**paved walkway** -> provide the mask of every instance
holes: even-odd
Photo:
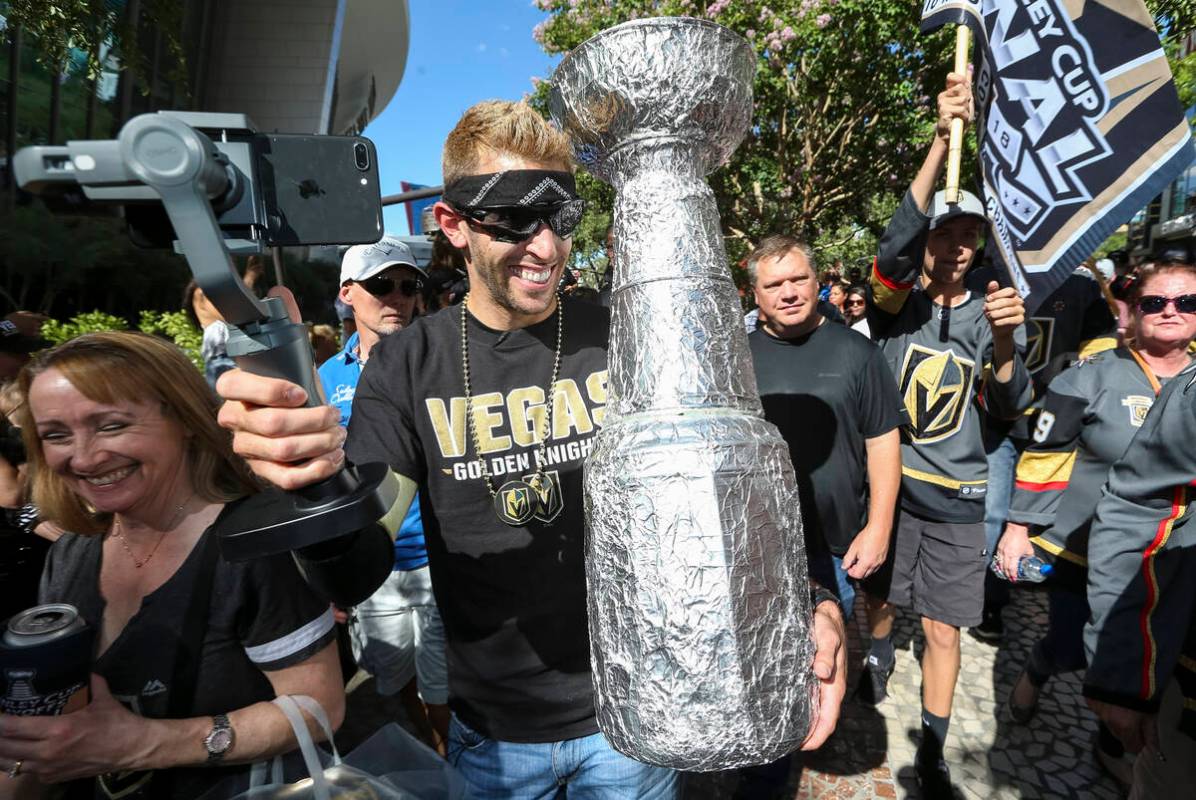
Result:
[[[1054,678],[1045,688],[1037,715],[1027,727],[1012,722],[1003,704],[1029,650],[1046,624],[1046,594],[1040,590],[1018,590],[1005,614],[1007,636],[1000,648],[981,643],[964,633],[960,676],[946,750],[958,796],[970,800],[998,800],[1074,798],[1086,800],[1119,800],[1125,793],[1096,763],[1091,752],[1097,726],[1080,693],[1080,679],[1075,673]],[[861,606],[849,626],[850,654],[849,696],[835,734],[818,752],[804,757],[804,768],[794,767],[785,797],[837,800],[862,800],[873,798],[921,798],[912,768],[920,733],[920,657],[923,639],[918,618],[901,612],[893,632],[898,664],[889,684],[890,697],[876,709],[851,701],[867,636]],[[684,800],[722,800],[733,796],[735,783],[728,775],[691,776]]]
[[[1046,622],[1046,597],[1041,591],[1018,590],[1006,612],[1007,640],[999,649],[963,636],[961,674],[946,751],[959,797],[968,800],[1002,800],[1076,798],[1087,800],[1118,800],[1125,795],[1093,760],[1092,745],[1096,730],[1095,719],[1080,696],[1078,675],[1071,674],[1053,679],[1045,689],[1037,716],[1028,727],[1015,724],[1002,705],[1026,654]],[[848,698],[836,733],[820,751],[803,757],[804,765],[793,768],[785,797],[848,800],[871,798],[920,798],[912,767],[919,734],[921,630],[916,617],[900,614],[893,637],[899,654],[887,701],[875,709],[850,701],[866,633],[860,612],[849,627],[851,668]],[[348,746],[388,720],[403,717],[396,701],[377,698],[370,680],[351,691],[347,721],[337,740]],[[735,775],[717,773],[688,775],[683,800],[729,800],[734,795]]]

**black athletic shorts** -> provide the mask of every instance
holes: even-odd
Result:
[[[897,508],[894,535],[885,564],[875,573],[864,580],[863,587],[869,595],[902,607],[908,607],[923,617],[961,627],[976,626],[982,621],[985,571],[989,562],[984,523],[951,523],[926,520]]]

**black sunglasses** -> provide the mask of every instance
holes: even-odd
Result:
[[[1188,294],[1175,297],[1167,297],[1159,295],[1148,295],[1140,297],[1137,302],[1137,306],[1141,313],[1149,315],[1163,312],[1169,303],[1173,302],[1178,313],[1192,314],[1196,312],[1196,294]]]
[[[520,243],[533,236],[542,224],[546,225],[562,238],[569,238],[577,227],[584,215],[585,199],[578,198],[549,206],[529,206],[463,207],[455,209],[458,213],[500,241],[508,243]]]
[[[399,279],[382,275],[378,275],[361,281],[355,281],[360,285],[370,294],[375,297],[383,297],[393,292],[397,287],[402,296],[410,298],[415,296],[422,287],[422,281],[415,279]]]

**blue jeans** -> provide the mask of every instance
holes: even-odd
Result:
[[[998,439],[986,433],[985,440],[988,468],[987,493],[985,503],[985,521],[986,547],[991,562],[1005,527],[1014,489],[1016,466],[1019,455],[1013,440],[1007,436]],[[985,577],[985,617],[997,614],[1010,602],[1010,584],[989,571]]]
[[[616,752],[601,733],[575,739],[543,743],[513,743],[488,738],[470,728],[453,713],[450,725],[447,746],[447,758],[471,786],[470,798],[502,800],[549,800],[553,798],[608,800],[673,800],[679,796],[680,772],[641,763]]]
[[[851,619],[855,595],[854,581],[842,567],[842,558],[827,551],[807,552],[808,568],[810,578],[835,594],[838,599],[845,620]]]

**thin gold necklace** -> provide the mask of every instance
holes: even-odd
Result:
[[[159,548],[168,532],[174,529],[179,522],[184,508],[194,496],[194,492],[177,507],[175,514],[171,521],[162,531],[153,547],[144,559],[139,559],[129,544],[119,518],[114,514],[113,521],[112,536],[118,540],[129,557],[133,562],[136,569],[140,569],[151,560]]]

